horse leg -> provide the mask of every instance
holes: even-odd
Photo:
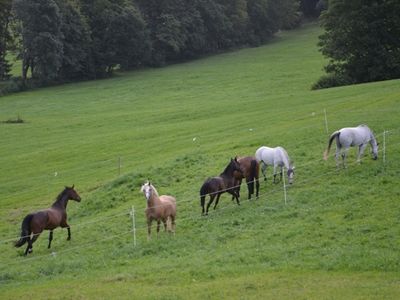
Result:
[[[247,177],[249,178],[246,178],[246,180],[248,191],[248,200],[250,200],[252,196],[253,193],[254,195],[254,182],[251,177]],[[240,198],[239,192],[238,195]]]
[[[236,193],[236,201],[239,206],[240,206],[239,194],[238,196]]]
[[[162,221],[164,226],[164,230],[166,233],[167,229],[167,221],[168,219],[167,218],[163,218]]]
[[[341,147],[340,149],[339,145],[336,149],[335,158],[336,163],[336,167],[339,168],[340,164],[339,158],[340,154]]]
[[[48,249],[50,249],[52,240],[53,240],[53,230],[50,230],[49,236],[49,240]]]
[[[147,239],[150,240],[151,236],[151,229],[152,219],[148,219],[147,221],[147,225],[148,229]]]
[[[267,181],[266,172],[267,166],[263,161],[261,164],[261,169],[264,179],[264,181]]]
[[[345,148],[342,154],[343,166],[345,168],[347,168],[346,161],[347,154],[349,150],[349,148]]]
[[[170,216],[171,224],[171,230],[174,235],[175,235],[176,224],[175,221],[175,216],[173,215]]]
[[[33,244],[37,239],[42,231],[36,233],[34,232],[33,231],[33,236],[28,241],[28,245],[24,255],[26,256],[28,253],[32,253],[33,251]]]
[[[283,177],[282,179],[283,175],[283,166],[281,166],[280,171],[280,181],[282,181]]]
[[[218,204],[220,196],[221,196],[221,192],[220,194],[219,192],[216,198],[216,201],[214,206],[214,210],[215,210]]]
[[[69,224],[67,228],[68,233],[68,237],[67,238],[68,241],[71,240],[71,232]]]
[[[276,180],[277,172],[276,174],[277,165],[274,165],[273,174],[273,183],[277,183]]]
[[[361,157],[362,157],[364,152],[367,145],[368,144],[361,144],[359,147],[358,155],[357,160],[358,163],[361,163]]]
[[[157,237],[158,237],[160,229],[160,226],[161,222],[159,218],[157,221]]]
[[[259,183],[259,179],[257,178],[255,179],[256,185],[256,199],[258,199],[259,195],[259,188],[260,184]]]
[[[205,215],[208,215],[208,212],[209,208],[213,201],[216,196],[215,192],[214,194],[210,195],[210,199],[208,203],[206,208],[206,212]]]

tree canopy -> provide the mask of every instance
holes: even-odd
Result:
[[[358,83],[400,78],[400,0],[355,0],[351,1],[341,0],[331,0],[327,11],[322,14],[322,22],[325,32],[320,38],[319,44],[323,55],[329,58],[329,62],[325,69],[328,75],[324,77],[317,83],[315,87],[326,87],[345,84]]]
[[[43,83],[59,82],[108,76],[115,68],[129,69],[141,66],[159,66],[173,62],[189,59],[202,55],[245,45],[258,45],[267,41],[280,29],[297,26],[299,19],[299,0],[276,1],[272,0],[0,0],[0,81],[8,76],[9,68],[5,55],[13,37],[18,41],[16,54],[22,61],[22,78],[28,80],[28,70],[32,75],[32,80]],[[10,34],[9,23],[13,23],[13,34]]]

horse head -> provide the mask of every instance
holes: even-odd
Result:
[[[64,192],[67,193],[68,199],[77,201],[78,202],[82,201],[80,196],[76,191],[74,188],[74,184],[72,187],[67,187],[66,185]]]
[[[233,160],[232,157],[229,165],[229,166],[232,171],[232,173],[236,171],[236,172],[240,173],[241,176],[243,176],[243,172],[241,168],[240,164],[237,159],[237,155]]]
[[[143,184],[140,191],[143,192],[146,199],[147,200],[149,200],[151,197],[153,189],[151,184],[150,181],[147,181],[147,182]]]
[[[291,184],[292,184],[294,179],[294,171],[295,167],[293,166],[294,167],[289,167],[288,171],[287,169],[288,183]]]
[[[377,160],[378,159],[379,143],[376,142],[372,144],[372,154],[373,160]]]

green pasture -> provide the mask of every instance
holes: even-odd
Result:
[[[293,31],[282,32],[270,43],[262,47],[238,50],[164,68],[121,73],[110,79],[70,84],[0,97],[0,298],[69,299],[396,299],[400,293],[400,188],[398,182],[400,171],[400,81],[396,80],[315,91],[309,88],[322,75],[325,62],[316,45],[321,29],[314,23]],[[200,215],[199,190],[206,177],[218,175],[234,155],[252,155],[260,145],[284,146],[296,165],[295,183],[287,189],[286,204],[282,184],[262,181],[259,200],[247,201],[247,187],[242,186],[241,206],[237,206],[226,194],[222,196],[218,208],[205,218]],[[74,184],[82,197],[82,203],[69,202],[68,210],[73,240],[66,242],[67,230],[56,229],[51,250],[47,249],[47,231],[39,237],[30,256],[23,257],[24,248],[14,249],[13,242],[19,238],[21,221],[27,213],[50,206],[64,186]],[[355,163],[356,149],[350,151],[347,169],[336,169],[332,151],[328,161],[323,161],[322,156],[330,133],[339,128],[363,124],[373,129],[380,144],[379,160],[372,161],[369,146],[360,165]],[[163,233],[147,242],[144,212],[146,202],[139,190],[142,183],[149,178],[161,194],[172,194],[178,199],[177,235],[171,236]],[[134,205],[137,245],[134,246],[131,212]],[[21,125],[4,122],[18,117],[25,121]]]

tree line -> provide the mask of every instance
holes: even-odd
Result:
[[[396,0],[186,0],[0,0],[0,95],[3,82],[9,82],[11,65],[8,54],[12,53],[21,63],[21,79],[17,79],[16,91],[30,84],[38,85],[107,77],[116,69],[128,70],[146,66],[159,66],[243,46],[258,46],[270,40],[278,30],[294,28],[298,25],[302,17],[315,18],[321,14],[320,21],[324,31],[319,40],[320,51],[328,58],[326,73],[312,88],[320,88],[364,82],[400,78],[400,1]]]
[[[222,51],[234,47],[247,45],[256,46],[266,42],[281,28],[292,28],[299,24],[301,14],[299,0],[114,0],[0,0],[0,81],[10,77],[10,64],[5,53],[12,51],[22,63],[22,80],[36,81],[42,84],[106,77],[117,68],[125,70],[146,66],[162,66],[169,63],[190,59],[203,55]]]

